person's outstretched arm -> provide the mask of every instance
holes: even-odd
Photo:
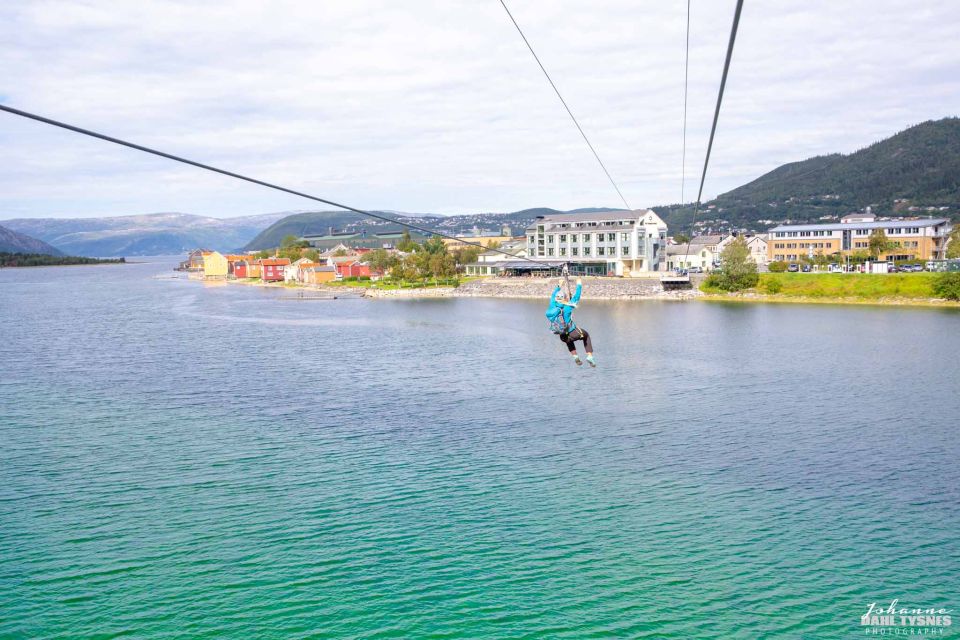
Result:
[[[571,303],[575,306],[579,301],[581,297],[582,289],[582,280],[578,278],[576,282],[576,289],[574,294],[571,299]]]

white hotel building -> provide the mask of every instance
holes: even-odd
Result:
[[[651,210],[633,210],[592,213],[575,213],[540,216],[526,229],[527,257],[548,263],[570,263],[571,269],[577,272],[603,275],[638,276],[657,270],[661,259],[661,250],[666,244],[667,226],[659,216]]]

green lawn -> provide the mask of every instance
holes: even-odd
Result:
[[[754,292],[774,295],[790,298],[844,298],[866,300],[874,300],[884,298],[936,298],[931,286],[938,274],[925,273],[872,274],[848,273],[768,273],[760,274],[760,281]],[[722,293],[717,291],[703,289],[708,293]]]

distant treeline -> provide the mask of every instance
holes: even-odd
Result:
[[[74,265],[120,263],[125,263],[125,258],[102,259],[76,256],[56,256],[41,254],[0,252],[0,267],[18,267],[41,266]]]

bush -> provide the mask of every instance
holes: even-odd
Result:
[[[765,287],[767,293],[772,294],[776,294],[781,292],[783,286],[779,279],[772,279],[766,282]]]
[[[774,261],[768,264],[768,268],[770,272],[777,273],[786,272],[788,265],[785,261]]]
[[[950,300],[960,300],[960,272],[946,272],[938,275],[935,280],[932,286],[932,290],[936,296]]]
[[[718,289],[723,288],[720,286],[721,280],[718,274],[715,272],[707,276],[704,281],[702,287],[706,289]]]

